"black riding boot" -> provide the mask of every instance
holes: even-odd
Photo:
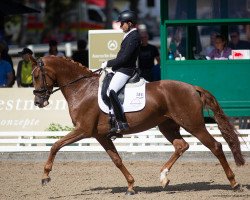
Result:
[[[113,109],[115,116],[116,120],[115,127],[111,128],[110,132],[108,136],[109,138],[116,137],[122,137],[122,135],[118,133],[122,132],[120,131],[128,130],[129,128],[128,124],[127,123],[125,115],[123,111],[122,105],[121,105],[117,95],[115,91],[113,90],[110,91],[110,97],[109,95],[111,105]]]

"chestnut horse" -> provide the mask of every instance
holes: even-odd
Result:
[[[222,149],[222,145],[218,142],[210,135],[205,126],[203,114],[203,108],[207,108],[213,111],[215,120],[224,138],[228,144],[231,150],[237,165],[244,165],[245,161],[241,152],[239,139],[236,131],[227,118],[213,95],[200,87],[195,86],[182,82],[170,80],[163,80],[146,84],[146,105],[143,110],[136,112],[126,113],[126,117],[129,125],[129,129],[121,134],[129,134],[141,132],[157,126],[162,134],[173,144],[175,151],[168,161],[161,167],[160,180],[163,187],[167,186],[169,182],[167,176],[170,170],[179,157],[189,148],[188,143],[184,140],[180,134],[180,126],[200,140],[201,143],[211,150],[211,151],[218,159],[223,168],[232,188],[238,190],[240,185],[236,182],[234,174],[229,165]],[[53,87],[58,86],[65,98],[68,104],[70,116],[75,127],[74,130],[53,144],[47,161],[44,167],[44,173],[42,179],[42,184],[45,185],[51,180],[49,176],[57,152],[64,146],[78,141],[85,138],[93,137],[99,142],[125,177],[128,184],[128,188],[126,194],[134,194],[134,179],[123,163],[111,139],[107,137],[110,127],[109,120],[109,116],[101,111],[99,107],[97,98],[100,75],[77,63],[69,59],[52,56],[48,56],[36,61],[31,57],[33,61],[33,77],[35,101],[35,105],[41,108],[47,105],[50,95],[53,94]]]

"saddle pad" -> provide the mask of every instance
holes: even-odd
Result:
[[[145,101],[146,103],[145,96],[145,86],[146,84],[144,80],[143,83],[138,85],[135,87],[134,88],[133,84],[127,84],[125,87],[124,97],[124,101],[123,106],[124,112],[133,112],[141,110],[145,107]],[[101,97],[101,86],[99,86],[98,91],[98,103],[101,110],[106,113],[109,113],[109,109],[108,107],[103,101]]]

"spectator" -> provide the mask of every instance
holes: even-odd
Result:
[[[186,35],[183,27],[177,27],[175,31],[174,29],[174,34],[171,39],[169,47],[169,51],[172,51],[174,53],[174,57],[176,57],[180,56],[180,54],[185,57],[186,57]],[[195,48],[196,49],[195,51],[199,50],[196,48]],[[200,51],[200,48],[199,49]]]
[[[230,33],[230,37],[231,41],[229,43],[228,47],[231,47],[229,48],[239,50],[242,49],[250,49],[250,43],[247,41],[245,41],[240,39],[240,34],[238,30],[232,30]]]
[[[181,27],[177,27],[177,28],[174,33],[171,39],[170,43],[169,48],[175,55],[175,56],[179,56],[177,54],[179,53],[176,51],[179,51],[178,48],[182,41],[183,35],[183,31]]]
[[[215,48],[215,44],[216,36],[220,34],[216,33],[218,32],[212,31],[210,35],[210,43],[209,45],[205,47],[203,54],[203,55],[208,56]]]
[[[153,81],[152,71],[154,66],[155,66],[155,59],[158,65],[160,62],[159,52],[157,48],[157,47],[154,46],[148,43],[148,39],[149,39],[148,33],[143,31],[140,35],[141,35],[141,45],[138,60],[139,68],[141,72],[141,77],[142,77],[148,81]]]
[[[11,57],[8,53],[9,49],[7,43],[5,41],[1,41],[0,44],[2,44],[4,47],[4,49],[1,56],[2,60],[4,60],[10,63],[12,69],[13,77],[11,84],[11,86],[12,88],[15,82],[15,71],[13,66],[13,62]]]
[[[88,67],[88,50],[86,49],[87,45],[87,42],[84,40],[78,40],[77,43],[77,51],[73,53],[72,58],[75,61],[80,63],[84,66]]]
[[[33,53],[29,48],[25,48],[18,54],[22,56],[22,60],[19,61],[17,68],[17,83],[18,87],[33,87],[32,78],[32,63],[29,58],[29,55],[32,55]]]
[[[228,59],[228,58],[231,54],[231,48],[227,47],[227,45],[225,37],[221,36],[222,35],[217,35],[215,41],[215,49],[213,50],[212,51],[208,56],[212,59]]]
[[[57,49],[58,44],[56,40],[50,40],[49,43],[49,52],[45,53],[45,56],[52,55],[58,56],[61,57],[65,56],[64,53],[58,51],[58,47]]]
[[[4,52],[5,46],[2,44],[0,44],[0,87],[12,87],[12,82],[14,78],[12,68],[10,63],[2,59],[2,53]]]

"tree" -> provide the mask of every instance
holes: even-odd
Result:
[[[64,17],[64,13],[65,13],[71,9],[79,4],[79,0],[73,0],[75,1],[67,0],[62,0],[64,1],[58,0],[46,0],[45,3],[46,3],[45,10],[45,22],[46,26],[44,31],[44,35],[50,34],[50,32],[56,32],[59,27],[63,25],[67,25],[67,18]]]

